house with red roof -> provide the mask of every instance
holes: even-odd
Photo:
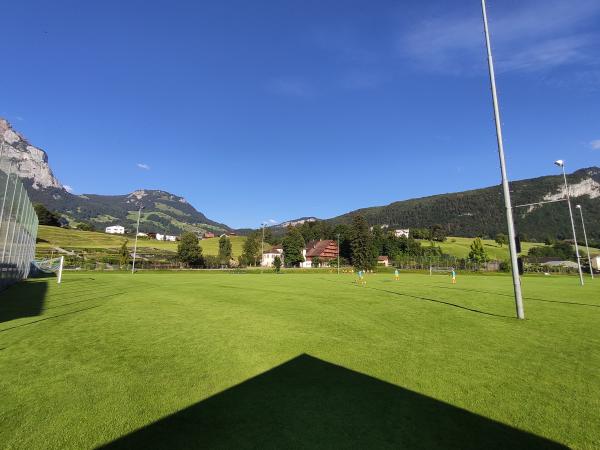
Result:
[[[300,267],[310,268],[311,267],[318,267],[328,265],[331,260],[337,259],[338,255],[338,248],[336,240],[315,240],[313,241],[309,241],[303,252],[305,260],[304,262],[300,264]],[[313,264],[313,260],[318,261],[316,264]]]

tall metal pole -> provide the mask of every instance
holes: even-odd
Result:
[[[132,268],[132,272],[130,273],[134,274],[135,270],[135,265],[137,253],[137,245],[139,230],[139,225],[140,221],[141,211],[143,208],[142,204],[139,206],[138,215],[136,229],[136,233],[134,246],[134,250]]]
[[[340,233],[338,233],[337,236],[337,245],[338,243],[337,250],[337,273],[339,276],[340,272]]]
[[[506,170],[501,123],[496,87],[495,75],[489,33],[486,6],[485,0],[481,0],[482,11],[487,52],[488,64],[496,129],[497,141],[500,164],[505,205],[509,239],[509,245],[511,261],[513,284],[517,317],[520,319],[525,319],[523,304],[517,256],[514,225],[508,181]]]
[[[566,195],[570,217],[572,228],[573,237],[576,255],[578,267],[580,281],[580,285],[583,286],[584,284],[583,274],[581,266],[579,250],[577,241],[575,225],[572,210],[570,199],[570,194],[566,174],[564,161],[559,160],[554,163],[562,168],[565,186]]]
[[[594,277],[592,263],[590,255],[589,248],[586,231],[584,219],[581,205],[576,205],[576,208],[579,209],[582,225],[583,230],[586,249],[590,271],[591,278],[594,279]]]
[[[262,229],[262,236],[260,254],[260,260],[261,274],[262,272],[262,267],[263,267],[262,263],[264,252],[264,242],[265,226],[265,222],[261,223]]]

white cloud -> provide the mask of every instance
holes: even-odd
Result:
[[[600,139],[596,139],[598,140],[594,140],[589,143],[590,147],[595,150],[600,150]]]
[[[142,163],[137,163],[137,167],[142,169],[145,170],[150,170],[150,166],[148,164]]]
[[[24,121],[24,118],[21,116],[15,116],[15,119],[18,121]]]
[[[67,192],[72,193],[74,192],[74,189],[69,185],[63,185],[63,187]]]
[[[272,224],[274,224],[278,223],[277,221],[273,219],[269,219],[268,222]]]
[[[596,42],[599,38],[595,29],[589,25],[600,12],[600,3],[596,0],[579,0],[576,6],[566,0],[537,0],[502,10],[491,7],[488,11],[491,36],[498,71],[540,71],[571,64],[584,64],[591,65],[598,59]],[[486,62],[482,21],[479,10],[473,9],[472,13],[465,14],[449,13],[419,22],[407,32],[401,35],[398,42],[399,51],[426,70],[461,75],[471,72],[485,70]]]

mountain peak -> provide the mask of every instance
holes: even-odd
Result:
[[[16,173],[19,177],[31,180],[31,184],[34,189],[47,188],[51,188],[64,189],[62,185],[54,176],[48,164],[48,158],[45,151],[30,144],[27,139],[13,129],[11,125],[7,120],[0,118],[0,155],[2,167],[8,172]]]

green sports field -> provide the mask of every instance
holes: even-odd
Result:
[[[0,448],[115,448],[421,448],[425,449],[600,448],[600,279],[579,288],[576,277],[524,277],[526,321],[515,320],[510,277],[459,274],[457,286],[442,275],[401,274],[400,281],[387,274],[367,275],[367,287],[357,287],[351,274],[318,273],[250,274],[185,272],[177,273],[67,273],[60,287],[52,280],[29,280],[0,294]]]

